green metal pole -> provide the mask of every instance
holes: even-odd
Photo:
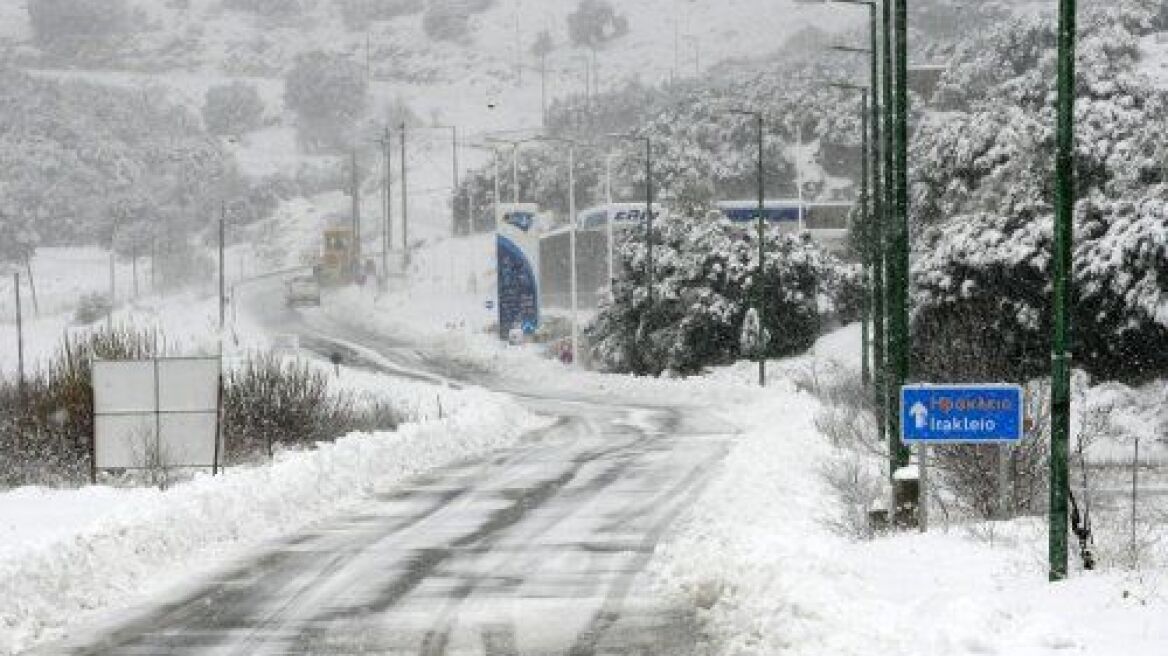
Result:
[[[908,216],[909,212],[908,176],[909,154],[909,92],[908,79],[909,59],[907,38],[908,12],[905,0],[887,0],[884,16],[890,16],[892,46],[888,56],[894,81],[892,85],[892,183],[889,191],[892,201],[889,211],[888,251],[885,255],[885,270],[888,276],[888,372],[887,385],[889,438],[892,457],[891,467],[895,470],[909,465],[911,451],[901,440],[901,389],[909,375],[909,304],[908,300],[909,248]]]
[[[1053,314],[1049,531],[1049,577],[1052,582],[1066,579],[1068,568],[1068,463],[1070,420],[1070,368],[1069,335],[1071,326],[1070,311],[1070,271],[1072,255],[1073,229],[1072,223],[1075,191],[1073,115],[1074,111],[1075,71],[1076,6],[1074,0],[1060,0],[1059,11],[1058,42],[1056,201],[1053,264]]]
[[[759,266],[757,289],[758,289],[759,341],[758,348],[759,383],[760,387],[765,387],[766,381],[765,365],[766,361],[766,350],[763,338],[765,334],[765,309],[766,295],[764,287],[765,263],[765,213],[764,150],[764,121],[762,113],[756,113],[757,122],[758,156],[758,248]]]
[[[871,287],[873,276],[871,272],[874,258],[874,250],[871,245],[873,215],[870,209],[869,184],[869,156],[870,152],[869,137],[869,89],[861,89],[861,105],[860,109],[861,119],[862,144],[861,199],[861,232],[864,244],[862,248],[862,267],[865,279],[865,293],[862,310],[862,362],[861,373],[863,386],[868,387],[871,382],[871,373],[869,363],[869,345],[870,339],[869,322],[872,318]]]
[[[883,160],[888,149],[884,146],[881,128],[881,92],[888,93],[887,83],[881,83],[879,60],[880,56],[879,29],[877,4],[869,4],[871,23],[871,58],[872,120],[873,176],[873,216],[870,249],[871,256],[872,286],[873,343],[872,354],[874,374],[873,379],[879,443],[884,443],[886,439],[884,406],[886,369],[885,364],[884,240],[885,207],[884,196],[886,186],[884,178],[888,169]]]

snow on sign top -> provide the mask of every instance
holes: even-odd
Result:
[[[926,385],[906,386],[901,389],[901,414],[902,440],[906,443],[969,444],[1021,441],[1024,432],[1022,387],[1015,385],[988,384],[984,385]]]

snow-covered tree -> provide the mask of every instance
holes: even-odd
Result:
[[[923,122],[913,143],[914,341],[921,376],[1025,379],[1048,370],[1051,283],[1050,272],[1054,196],[1053,29],[1022,22],[969,46],[973,61],[954,64],[955,79],[969,80],[968,70],[992,70],[990,63],[1011,56],[1013,77],[993,81],[981,99],[967,98],[968,109],[937,115]],[[1088,16],[1080,50],[1076,128],[1076,209],[1073,272],[1074,353],[1077,365],[1105,378],[1136,380],[1168,372],[1168,357],[1151,345],[1168,341],[1168,238],[1162,138],[1168,95],[1133,70],[1139,54],[1128,24],[1142,24],[1125,12],[1105,11]]]
[[[259,128],[263,122],[264,105],[256,86],[242,82],[233,83],[211,87],[206,93],[202,113],[205,125],[213,134],[238,136]]]
[[[570,13],[567,18],[569,34],[573,44],[577,46],[597,46],[614,38],[620,37],[628,32],[628,22],[626,17],[617,13],[612,3],[607,0],[580,0],[575,12]]]
[[[758,307],[761,326],[770,337],[766,345],[767,356],[774,357],[800,352],[810,346],[831,317],[821,312],[820,296],[829,296],[834,288],[828,282],[841,265],[813,242],[801,236],[783,235],[773,228],[766,233],[766,267],[759,277],[757,235],[752,226],[678,215],[655,226],[653,253],[653,291],[650,301],[647,272],[648,253],[642,230],[625,230],[618,250],[620,273],[611,298],[588,331],[595,345],[594,356],[609,369],[655,375],[667,371],[683,374],[694,373],[707,366],[731,362],[743,356],[741,337],[748,310]]]

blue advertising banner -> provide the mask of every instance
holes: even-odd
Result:
[[[904,386],[901,391],[901,413],[902,439],[905,443],[948,444],[968,444],[1016,442],[1023,438],[1024,428],[1022,387],[1015,385],[988,384],[984,385],[924,385]]]
[[[518,328],[529,335],[540,326],[538,217],[533,209],[520,206],[502,206],[497,221],[497,283],[499,327],[500,336],[506,340],[513,328]]]

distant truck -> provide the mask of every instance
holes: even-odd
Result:
[[[354,282],[359,272],[357,244],[355,242],[352,229],[345,227],[335,227],[324,230],[318,270],[318,283],[326,285],[344,285]]]
[[[321,303],[321,287],[316,277],[309,275],[305,276],[298,276],[287,281],[285,288],[285,296],[286,306],[290,308],[305,307],[319,307]]]

